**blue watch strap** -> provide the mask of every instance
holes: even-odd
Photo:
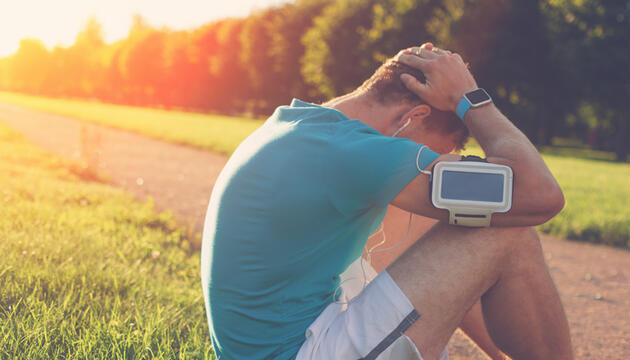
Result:
[[[456,113],[461,120],[464,121],[464,117],[467,111],[469,110],[472,105],[468,99],[464,96],[463,96],[458,105],[456,109]]]

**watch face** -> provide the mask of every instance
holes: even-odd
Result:
[[[472,105],[477,105],[488,101],[491,100],[490,96],[488,95],[484,89],[479,88],[473,91],[466,93],[465,95]]]

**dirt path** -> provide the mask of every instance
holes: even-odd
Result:
[[[172,209],[179,218],[200,230],[211,190],[217,176],[227,160],[224,156],[184,146],[167,143],[124,131],[87,124],[69,118],[30,110],[0,102],[0,120],[22,133],[30,141],[42,147],[67,158],[86,158],[89,163],[100,172],[111,178],[113,184],[124,188],[142,199],[151,195],[159,209]],[[616,249],[588,244],[569,242],[542,235],[545,255],[553,277],[559,289],[570,323],[577,359],[630,359],[630,251]],[[481,359],[485,358],[458,332],[449,345],[451,359]],[[397,215],[393,212],[388,217],[387,224],[396,225],[396,220],[389,218]],[[394,238],[399,236],[394,229]]]
[[[25,138],[39,146],[66,158],[87,161],[94,168],[111,180],[114,185],[124,188],[143,199],[150,195],[159,209],[171,209],[181,219],[200,230],[212,187],[216,178],[227,160],[225,156],[187,146],[168,143],[128,132],[79,121],[66,117],[35,111],[0,102],[0,121],[4,122],[23,134]]]

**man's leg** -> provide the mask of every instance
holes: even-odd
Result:
[[[483,316],[481,302],[479,299],[472,307],[465,316],[459,326],[460,329],[484,352],[493,360],[504,360],[509,358],[494,344],[487,330]]]
[[[406,332],[427,360],[436,359],[446,345],[453,332],[476,301],[481,298],[487,328],[495,343],[506,353],[515,359],[572,359],[572,353],[567,321],[556,290],[546,267],[537,234],[533,228],[491,228],[475,229],[451,226],[440,222],[388,267],[387,271],[422,316]]]
[[[382,242],[377,248],[392,248],[386,251],[378,252],[371,256],[370,265],[379,273],[388,266],[434,226],[439,221],[414,214],[412,223],[409,228],[409,213],[394,206],[390,206],[383,222],[383,232],[371,236],[366,245],[366,249],[370,249]],[[482,313],[481,301],[479,299],[463,319],[459,327],[483,351],[493,360],[503,360],[508,358],[496,346],[490,337],[486,328]],[[402,241],[403,237],[407,240]]]

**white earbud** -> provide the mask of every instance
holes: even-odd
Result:
[[[405,124],[395,131],[395,133],[391,136],[394,137],[395,137],[411,123],[411,118],[408,118],[407,122]]]

